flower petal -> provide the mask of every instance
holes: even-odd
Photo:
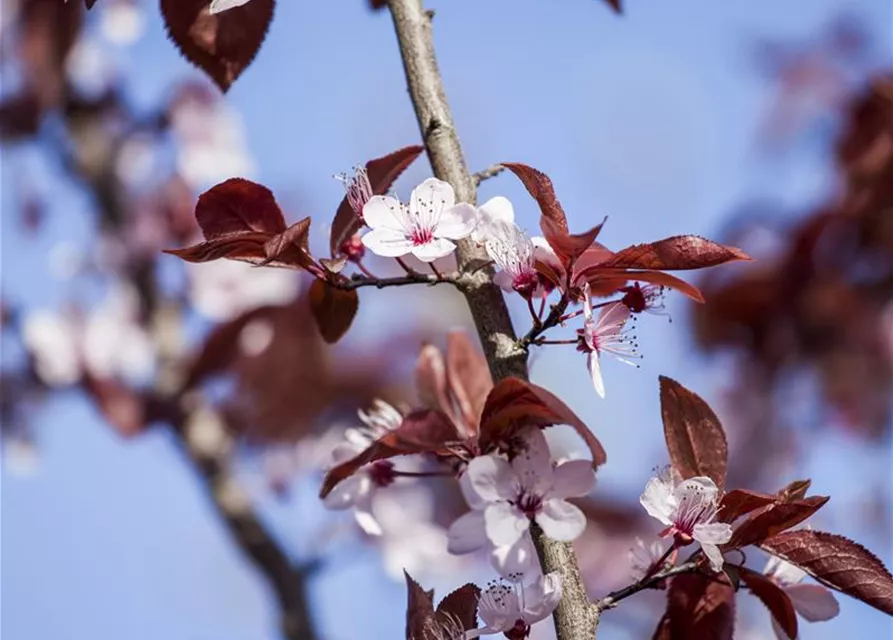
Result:
[[[600,311],[596,327],[596,332],[600,334],[616,334],[630,317],[631,313],[628,307],[622,302],[617,302],[603,307]]]
[[[436,221],[435,212],[437,214],[452,207],[455,203],[455,195],[451,185],[436,178],[428,178],[412,190],[409,206],[410,215],[425,221]]]
[[[514,506],[506,502],[489,503],[483,512],[487,539],[496,547],[512,545],[528,530],[530,522],[528,518]]]
[[[476,457],[470,461],[460,480],[460,486],[468,504],[475,509],[483,509],[487,503],[512,500],[517,497],[516,476],[514,471],[507,461],[499,457],[490,455]]]
[[[723,555],[718,546],[707,543],[701,543],[701,548],[710,563],[711,569],[716,572],[721,571],[724,563]]]
[[[511,201],[502,196],[497,196],[490,199],[478,208],[488,222],[500,222],[508,224],[514,223],[514,210]]]
[[[648,482],[643,493],[640,497],[640,503],[645,509],[648,514],[666,525],[672,525],[672,515],[676,508],[677,504],[670,485],[666,483],[660,478],[652,478]]]
[[[591,351],[587,356],[587,366],[593,386],[596,392],[601,398],[605,398],[605,391],[603,379],[601,372],[599,356],[597,351]]]
[[[803,618],[810,622],[825,621],[837,616],[839,612],[839,605],[833,593],[828,589],[822,586],[814,584],[797,584],[786,587],[784,590],[790,598],[795,609]]]
[[[493,283],[500,287],[504,291],[508,293],[514,292],[512,276],[505,271],[500,271],[493,275]]]
[[[677,484],[674,490],[674,495],[678,503],[705,504],[716,503],[719,489],[711,478],[704,476],[697,476],[684,481]]]
[[[521,617],[520,603],[516,592],[511,588],[503,584],[496,584],[483,592],[480,597],[478,605],[478,614],[486,627],[495,630],[493,633],[510,630],[514,625],[515,621]]]
[[[718,545],[727,543],[732,538],[732,528],[728,523],[702,523],[694,525],[692,537],[699,542]]]
[[[527,493],[542,497],[552,490],[554,470],[548,445],[542,430],[537,427],[530,427],[524,431],[522,436],[523,450],[517,453],[511,461],[511,465],[519,481],[521,489]]]
[[[557,606],[562,596],[562,581],[560,572],[554,571],[542,576],[532,584],[524,588],[524,595],[525,607],[521,613],[523,621],[531,625],[550,616]]]
[[[763,573],[770,576],[783,586],[789,586],[801,582],[807,574],[800,568],[774,555],[770,555],[770,558]]]
[[[444,257],[450,254],[455,250],[456,246],[452,241],[439,238],[425,244],[413,246],[411,251],[416,258],[425,262],[432,262],[437,259]]]
[[[371,479],[367,473],[360,471],[353,475],[339,482],[323,500],[324,506],[329,509],[338,510],[346,509],[356,504],[372,492],[373,486]]]
[[[557,498],[579,497],[587,494],[593,489],[596,479],[590,460],[572,460],[555,467],[553,478],[553,485],[550,496]]]
[[[521,578],[538,573],[540,571],[535,549],[528,530],[515,544],[492,548],[490,556],[491,564],[498,573],[505,577],[515,576]]]
[[[561,541],[572,541],[582,534],[586,526],[586,517],[578,507],[564,500],[552,499],[544,502],[540,511],[536,514],[535,519],[537,523],[549,537]]]
[[[454,521],[447,532],[448,540],[448,552],[459,555],[475,551],[485,546],[487,542],[483,511],[470,511]]]
[[[407,227],[406,213],[405,206],[396,199],[389,196],[372,196],[363,208],[363,218],[367,226],[373,229],[382,228],[400,232],[405,234]]]
[[[380,536],[384,533],[380,524],[373,514],[371,508],[371,501],[372,495],[371,493],[362,500],[356,506],[354,516],[357,523],[366,534],[373,536]]]
[[[414,247],[413,242],[401,232],[382,227],[369,232],[362,236],[362,243],[371,251],[377,255],[384,257],[398,257],[403,256],[413,251]]]
[[[464,238],[470,235],[475,228],[478,222],[477,217],[477,211],[474,206],[466,203],[460,203],[442,212],[440,217],[433,229],[433,233],[436,237],[456,240]]]

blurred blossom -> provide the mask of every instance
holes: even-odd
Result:
[[[80,356],[74,336],[76,329],[74,321],[55,312],[39,310],[27,314],[23,322],[23,342],[34,360],[35,371],[42,381],[51,386],[63,386],[75,383],[80,378],[81,368]]]
[[[887,346],[890,361],[893,362],[893,301],[887,304],[887,305],[882,317],[881,328],[881,335],[883,340]]]
[[[103,37],[112,44],[123,46],[131,45],[141,38],[145,30],[145,15],[136,0],[116,0],[103,5],[100,26]]]
[[[243,354],[250,356],[254,356],[259,355],[268,348],[272,342],[274,335],[274,326],[269,320],[263,319],[258,319],[250,322],[243,328],[239,335],[239,346]]]
[[[146,183],[155,176],[159,162],[156,145],[151,137],[143,135],[135,135],[129,137],[124,141],[116,158],[115,172],[121,181],[132,188],[138,185]]]
[[[109,54],[96,39],[88,37],[82,37],[77,42],[66,60],[66,72],[69,79],[81,94],[93,98],[97,98],[106,92],[115,81],[117,74],[117,69],[114,62],[115,56]]]
[[[58,280],[62,281],[66,281],[71,279],[75,276],[84,268],[86,261],[86,257],[82,247],[70,241],[64,241],[54,244],[49,253],[48,260],[50,273]]]
[[[630,574],[633,580],[637,581],[643,579],[652,569],[655,564],[664,554],[664,548],[659,540],[653,540],[650,544],[646,544],[642,538],[636,537],[633,545],[629,551]]]
[[[270,268],[256,268],[247,263],[228,260],[218,260],[213,262],[203,263],[191,263],[187,265],[191,281],[190,292],[191,301],[197,311],[211,320],[222,321],[232,318],[244,312],[263,305],[285,304],[296,296],[300,287],[300,278],[296,272],[284,269]]]
[[[187,87],[174,101],[170,115],[173,130],[178,140],[177,165],[180,173],[193,189],[202,189],[233,176],[250,175],[254,170],[254,164],[249,155],[241,119],[221,101],[213,96],[193,87]]]

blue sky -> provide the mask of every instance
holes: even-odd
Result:
[[[531,0],[444,0],[436,3],[435,33],[441,67],[463,145],[473,170],[498,161],[524,161],[550,173],[573,228],[582,229],[609,215],[602,239],[611,248],[685,232],[716,236],[743,199],[761,195],[801,209],[833,189],[820,140],[772,162],[760,156],[753,140],[774,95],[774,88],[754,71],[749,51],[756,37],[793,41],[809,38],[838,14],[839,1],[720,3],[705,0],[629,1],[626,15],[619,19],[597,0],[548,3]],[[70,394],[41,410],[36,423],[41,458],[39,474],[30,478],[2,474],[2,633],[9,640],[88,639],[254,640],[276,638],[275,609],[264,584],[234,550],[186,464],[165,433],[156,432],[129,443],[118,440],[80,397]],[[315,215],[314,244],[325,245],[324,225],[342,194],[331,174],[419,139],[388,15],[370,15],[362,1],[280,2],[271,31],[257,59],[228,94],[226,101],[242,115],[260,180],[274,188],[281,200],[300,203],[291,216]],[[672,299],[673,325],[654,317],[640,323],[639,336],[646,357],[639,371],[616,364],[606,365],[607,400],[593,395],[582,364],[571,352],[546,351],[535,360],[533,379],[558,392],[597,431],[611,456],[597,490],[634,502],[653,465],[663,462],[656,375],[668,374],[711,399],[718,397],[719,366],[707,366],[691,351],[682,300]],[[327,640],[400,637],[404,589],[383,577],[375,553],[347,551],[314,583],[313,598]],[[840,436],[827,436],[791,476],[815,475],[814,491],[833,495],[821,524],[866,542],[890,565],[891,542],[859,526],[847,510],[870,483],[890,477],[890,446],[871,448]],[[3,288],[30,305],[56,304],[65,291],[46,274],[46,251],[60,238],[86,238],[83,198],[55,186],[49,238],[22,239],[7,214],[2,221]],[[133,101],[151,107],[173,79],[195,74],[166,41],[154,4],[145,2],[151,24],[128,56]],[[824,625],[803,625],[802,638],[883,637],[892,630],[889,617],[846,600],[840,618]],[[319,511],[308,491],[288,506],[265,501],[263,510],[288,549],[300,555]],[[348,340],[400,329],[390,309],[423,307],[405,291],[364,297],[361,331]],[[889,63],[893,18],[888,0],[857,0],[846,7],[874,31],[877,64]],[[513,199],[522,224],[534,229],[536,209],[512,178],[502,177],[484,184],[481,199],[501,194]],[[429,171],[420,161],[397,186],[404,191]],[[9,161],[23,162],[19,153],[4,161],[4,208],[9,211]],[[455,322],[468,322],[455,301]],[[512,308],[523,323],[523,308]]]

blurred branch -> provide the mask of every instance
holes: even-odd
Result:
[[[476,186],[488,179],[496,176],[503,172],[506,168],[501,165],[495,164],[487,168],[472,175],[472,180]]]
[[[416,284],[426,284],[430,286],[441,284],[450,284],[457,285],[460,281],[460,273],[455,273],[439,275],[431,274],[412,273],[403,276],[384,278],[371,278],[355,274],[350,280],[339,282],[335,281],[330,283],[336,288],[346,290],[352,290],[364,287],[375,287],[379,289],[396,286],[402,286]]]

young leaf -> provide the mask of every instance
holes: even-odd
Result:
[[[705,301],[699,289],[687,282],[670,274],[658,271],[623,271],[619,275],[612,269],[601,269],[599,265],[595,265],[580,272],[577,278],[582,278],[589,282],[593,295],[610,295],[631,281],[645,282],[663,286],[677,290],[696,302],[701,303]]]
[[[480,595],[480,589],[472,583],[468,583],[457,589],[445,597],[438,605],[436,611],[436,616],[441,623],[445,623],[450,619],[458,621],[465,631],[476,628],[478,603]]]
[[[606,454],[604,448],[596,437],[575,413],[556,396],[542,387],[513,377],[500,380],[487,397],[481,416],[480,426],[479,445],[482,452],[496,449],[499,444],[508,440],[518,428],[533,425],[543,427],[560,424],[566,424],[574,428],[587,445],[592,456],[593,467],[597,467],[606,461]]]
[[[404,574],[407,586],[406,638],[409,640],[422,639],[426,638],[426,632],[432,625],[435,615],[433,603],[434,590],[424,590],[404,569]]]
[[[668,593],[667,616],[669,620],[669,635],[658,636],[676,640],[690,639],[705,640],[732,640],[734,631],[735,609],[735,590],[724,573],[714,577],[695,573],[678,575],[671,581]]]
[[[750,590],[767,608],[778,624],[788,637],[794,639],[798,638],[798,623],[795,611],[790,598],[776,583],[762,574],[742,566],[738,570],[740,578]]]
[[[365,166],[373,195],[385,195],[396,180],[423,151],[425,147],[414,145],[403,148],[381,157],[368,161]],[[330,247],[331,255],[336,256],[343,243],[353,236],[363,225],[345,195],[339,206],[332,224],[330,239]]]
[[[590,248],[599,234],[605,221],[580,234],[570,234],[557,223],[550,218],[542,217],[540,221],[540,226],[549,245],[562,262],[569,269],[577,260],[582,255]]]
[[[537,202],[540,208],[542,217],[554,225],[555,231],[564,235],[568,235],[568,226],[566,216],[560,203],[557,198],[550,178],[542,172],[527,165],[519,163],[500,163],[507,169],[511,171],[521,180],[528,192]]]
[[[264,247],[266,262],[281,265],[286,265],[304,269],[312,268],[315,264],[309,249],[309,232],[311,219],[306,217],[265,242]]]
[[[493,387],[492,378],[486,360],[479,350],[473,345],[464,331],[451,331],[447,337],[446,367],[449,389],[461,412],[465,424],[473,428],[477,427],[487,396]]]
[[[211,14],[209,0],[161,0],[161,10],[169,36],[185,58],[208,74],[224,93],[255,57],[264,39],[273,16],[274,0],[254,0],[241,6],[231,8],[221,13]]]
[[[661,375],[660,380],[661,408],[665,437],[671,462],[684,479],[699,476],[706,476],[711,478],[721,490],[724,486],[728,453],[726,437],[719,420],[706,402],[697,395],[670,378]]]
[[[798,500],[802,500],[805,496],[807,491],[811,485],[811,479],[806,479],[792,482],[776,494],[779,502],[786,502]]]
[[[321,335],[326,342],[331,344],[335,343],[342,338],[349,328],[358,310],[359,298],[356,290],[345,290],[334,287],[325,281],[317,279],[312,284],[309,291],[309,298],[311,309]]]
[[[766,539],[793,527],[809,518],[828,501],[829,497],[825,496],[814,496],[806,499],[768,506],[756,512],[741,523],[735,530],[731,539],[728,544],[728,548],[738,548],[751,544],[756,544]]]
[[[842,536],[816,531],[803,529],[785,532],[764,540],[759,546],[765,550],[799,567],[823,584],[860,600],[888,614],[893,615],[893,575],[874,554],[857,543]]]
[[[613,268],[655,270],[686,270],[704,268],[738,260],[750,260],[749,256],[739,249],[719,244],[698,236],[689,235],[672,237],[651,243],[630,246],[616,253],[599,266],[603,268]]]
[[[717,517],[718,521],[728,523],[734,522],[738,518],[751,512],[763,507],[774,504],[777,500],[776,496],[747,490],[735,489],[724,494],[720,502]]]
[[[457,443],[461,437],[455,426],[445,413],[432,409],[413,411],[405,417],[397,429],[386,434],[374,442],[366,449],[354,457],[331,468],[327,473],[323,481],[319,497],[324,498],[340,481],[350,476],[364,465],[379,460],[415,453],[435,452],[443,449],[451,443]]]

